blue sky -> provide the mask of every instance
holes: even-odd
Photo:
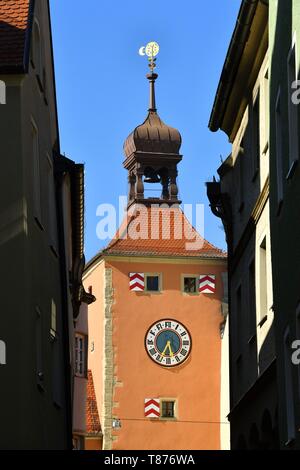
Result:
[[[158,113],[163,121],[180,130],[183,139],[182,152],[184,158],[179,167],[179,181],[180,195],[184,203],[205,205],[205,238],[221,248],[226,248],[221,222],[211,214],[206,195],[205,182],[211,179],[220,163],[220,154],[225,158],[231,149],[226,135],[222,132],[211,133],[207,126],[219,78],[240,5],[240,0],[152,0],[113,0],[109,1],[89,0],[51,0],[52,20],[61,147],[62,152],[75,161],[85,163],[85,244],[86,258],[90,259],[104,244],[96,235],[96,226],[100,219],[96,215],[97,206],[105,202],[118,206],[119,195],[127,195],[127,173],[123,168],[123,143],[130,132],[146,118],[148,104],[147,60],[138,55],[138,49],[153,39],[160,44],[157,71],[159,75],[156,87]]]

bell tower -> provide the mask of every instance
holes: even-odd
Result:
[[[178,130],[167,125],[162,121],[157,113],[155,95],[155,83],[158,76],[154,71],[155,63],[153,57],[149,66],[152,72],[146,75],[149,81],[150,89],[149,107],[147,118],[143,123],[135,128],[133,132],[129,135],[124,144],[124,152],[126,158],[123,165],[128,172],[129,191],[128,194],[128,207],[135,203],[148,205],[155,204],[169,204],[167,205],[179,204],[178,195],[177,174],[178,176],[177,165],[182,159],[182,155],[180,155],[181,140],[181,136]],[[145,197],[145,183],[155,184],[153,183],[161,183],[161,193],[160,197]]]

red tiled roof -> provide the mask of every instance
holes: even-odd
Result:
[[[86,430],[87,434],[92,435],[96,435],[101,433],[101,428],[98,411],[95,392],[93,380],[92,371],[88,370],[87,398],[86,403]]]
[[[188,220],[183,212],[178,206],[171,208],[147,207],[143,206],[141,212],[137,209],[137,205],[125,218],[121,226],[116,235],[109,245],[101,253],[105,255],[148,256],[146,255],[159,256],[200,257],[213,258],[226,258],[226,253],[216,247],[200,236]]]
[[[0,68],[8,67],[15,68],[24,66],[24,58],[26,38],[26,34],[29,23],[29,14],[30,0],[0,0]]]

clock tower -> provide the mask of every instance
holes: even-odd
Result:
[[[222,335],[226,318],[226,254],[203,238],[188,221],[180,205],[177,182],[178,165],[182,159],[180,152],[181,138],[179,131],[165,124],[157,113],[155,98],[156,76],[153,56],[150,61],[151,74],[147,75],[150,86],[150,102],[147,117],[127,138],[124,145],[124,167],[127,171],[129,184],[127,213],[113,240],[86,265],[83,284],[97,299],[89,308],[89,333],[88,362],[94,378],[95,392],[103,436],[103,448],[107,450],[136,449],[158,450],[163,449],[219,449],[229,426],[221,424],[224,420],[221,414],[222,392],[221,372],[222,362]],[[149,185],[160,186],[158,197],[147,196],[145,188]]]

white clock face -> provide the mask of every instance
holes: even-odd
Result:
[[[145,48],[145,51],[148,57],[154,57],[158,54],[159,50],[159,46],[158,43],[154,42],[151,42],[147,44]]]
[[[150,327],[145,336],[145,345],[147,353],[154,362],[165,367],[174,367],[184,362],[188,357],[191,351],[192,342],[190,334],[185,326],[175,320],[169,319],[164,319],[156,322]]]

